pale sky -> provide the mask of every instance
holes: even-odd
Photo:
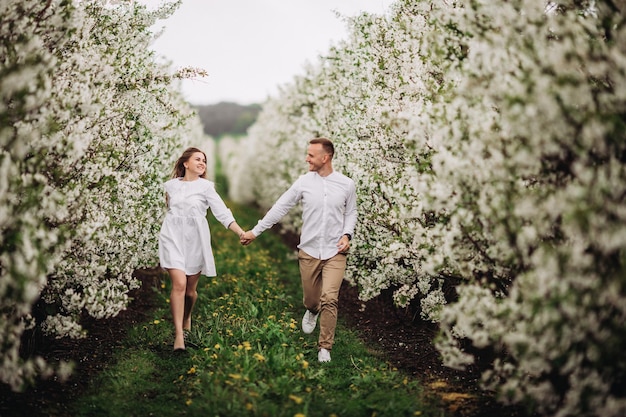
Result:
[[[182,90],[186,99],[193,104],[213,104],[222,101],[229,101],[243,104],[260,103],[270,96],[277,96],[278,86],[291,82],[295,75],[303,74],[305,62],[317,62],[317,57],[326,53],[332,45],[347,37],[347,28],[345,22],[335,15],[335,11],[346,16],[353,16],[363,11],[371,13],[384,14],[394,0],[183,0],[182,4],[169,19],[156,23],[155,30],[165,29],[153,45],[155,52],[172,63],[174,68],[188,66],[204,68],[209,76],[200,79],[183,81]],[[151,7],[161,4],[163,0],[137,0]]]

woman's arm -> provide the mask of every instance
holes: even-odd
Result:
[[[240,240],[245,233],[245,232],[238,224],[236,221],[232,221],[228,227],[228,228],[237,234],[239,236]]]

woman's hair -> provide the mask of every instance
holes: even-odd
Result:
[[[201,150],[197,148],[193,147],[188,147],[178,159],[174,166],[172,173],[171,178],[175,178],[184,177],[185,173],[185,168],[184,163],[190,159],[194,153],[201,152],[204,156],[206,162],[207,159],[206,154]],[[205,179],[207,175],[206,168],[204,172],[200,177]]]

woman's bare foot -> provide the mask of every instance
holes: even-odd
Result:
[[[185,350],[185,343],[183,334],[182,333],[179,337],[178,334],[175,339],[173,350],[175,351],[180,350]]]

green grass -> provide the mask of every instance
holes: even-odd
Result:
[[[150,321],[132,328],[110,367],[104,370],[86,393],[71,406],[76,416],[279,416],[392,416],[444,416],[442,409],[425,397],[418,381],[412,380],[369,353],[356,334],[339,323],[331,363],[317,363],[317,332],[305,336],[300,329],[300,320],[303,313],[297,262],[291,249],[284,246],[278,237],[268,231],[247,247],[242,247],[234,234],[210,218],[214,252],[219,276],[210,278],[202,277],[198,288],[199,296],[193,318],[193,327],[187,338],[187,353],[181,355],[172,353],[173,331],[168,301],[170,284],[165,273],[158,292],[163,302]],[[243,228],[252,228],[260,214],[255,211],[229,204]]]

